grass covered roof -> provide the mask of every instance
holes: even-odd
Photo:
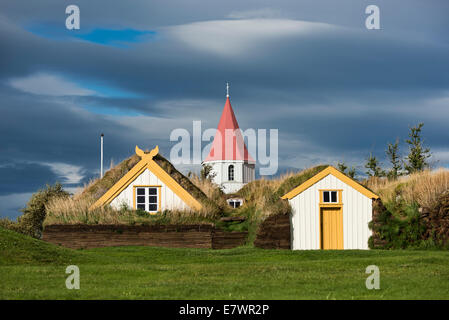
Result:
[[[97,179],[90,183],[81,194],[81,197],[88,196],[98,199],[104,194],[142,159],[136,154],[124,160],[116,166],[107,171],[102,179]],[[165,158],[162,155],[158,154],[153,157],[153,159],[156,163],[188,192],[196,199],[204,205],[210,205],[210,201],[205,194],[186,177],[180,172]]]

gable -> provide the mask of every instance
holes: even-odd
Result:
[[[290,200],[309,188],[329,175],[331,175],[335,177],[341,181],[354,189],[358,191],[365,196],[372,199],[378,199],[379,197],[371,191],[354,180],[342,173],[338,170],[331,166],[328,167],[311,178],[284,195],[280,198]]]
[[[174,179],[153,160],[153,158],[158,152],[158,147],[154,148],[149,154],[145,153],[136,146],[136,154],[140,156],[141,160],[100,198],[92,205],[91,209],[109,204],[138,177],[147,169],[159,179],[171,190],[190,207],[194,209],[200,210],[202,207],[201,203],[196,199],[187,191]]]
[[[125,203],[127,207],[137,209],[136,194],[137,188],[148,187],[153,187],[158,189],[158,206],[159,210],[187,210],[191,207],[160,179],[147,168],[138,176],[121,192],[110,202],[111,206],[117,209],[122,208]]]

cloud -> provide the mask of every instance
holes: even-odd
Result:
[[[64,4],[55,5],[49,0],[27,3],[7,0],[0,2],[0,40],[3,46],[0,55],[0,195],[25,193],[61,179],[79,184],[64,185],[74,189],[99,173],[99,134],[105,132],[105,164],[116,163],[133,154],[135,144],[148,149],[158,143],[165,157],[175,143],[168,140],[171,130],[177,128],[192,130],[192,120],[201,120],[204,128],[215,128],[224,105],[226,80],[231,82],[231,101],[241,128],[279,128],[279,168],[302,168],[321,163],[335,163],[342,160],[363,170],[363,162],[370,151],[383,160],[386,143],[401,138],[401,151],[406,152],[405,140],[409,126],[424,121],[423,136],[443,166],[449,166],[447,153],[449,137],[447,129],[449,74],[445,71],[449,65],[447,2],[437,1],[435,6],[411,0],[406,12],[392,1],[382,4],[382,31],[364,30],[364,5],[342,0],[335,13],[335,1],[305,2],[281,0],[268,9],[233,0],[194,7],[184,1],[175,0],[171,6],[139,0],[130,4],[80,0],[82,33],[87,34],[93,30],[156,30],[156,41],[142,41],[125,49],[101,44],[113,42],[115,37],[94,32],[91,39],[79,39],[71,32],[70,38],[56,39],[59,31],[64,31]],[[49,25],[54,34],[46,37],[26,30],[29,25]],[[13,87],[10,80],[23,80],[34,79],[32,85]],[[46,82],[35,75],[49,75],[57,78],[41,88]]]
[[[327,24],[285,19],[242,19],[240,20],[221,20],[200,22],[170,27],[166,29],[168,34],[176,39],[185,43],[193,48],[224,56],[233,56],[256,50],[259,47],[275,40],[277,41],[281,38],[297,36],[328,31],[338,27]]]
[[[234,19],[242,19],[263,18],[279,18],[283,15],[282,14],[280,9],[272,8],[266,7],[268,8],[261,8],[249,10],[235,11],[233,11],[226,16],[227,18]]]
[[[432,149],[432,154],[430,159],[429,162],[433,167],[448,167],[449,159],[449,151],[447,148],[445,149],[440,148],[442,149]]]
[[[0,217],[7,217],[14,220],[23,213],[19,210],[24,208],[27,201],[31,198],[32,193],[14,193],[16,194],[5,195],[0,195]]]
[[[59,163],[41,163],[44,165],[48,166],[58,177],[62,179],[60,183],[67,184],[79,184],[83,179],[85,177],[83,173],[84,169],[80,166],[71,165],[66,163]]]
[[[38,73],[26,77],[11,79],[8,84],[14,88],[29,93],[41,95],[58,96],[81,96],[94,95],[96,91],[94,91],[80,87],[76,84],[68,81],[59,76],[42,73]]]
[[[5,195],[26,192],[33,192],[42,187],[47,183],[53,184],[57,179],[56,174],[47,167],[36,163],[32,163],[15,159],[0,159],[1,163],[0,168],[0,195]]]

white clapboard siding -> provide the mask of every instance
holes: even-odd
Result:
[[[161,203],[161,207],[159,211],[176,209],[183,210],[187,210],[191,208],[178,196],[160,180],[157,176],[152,173],[147,169],[146,169],[111,202],[111,206],[118,209],[125,203],[129,208],[133,208],[133,186],[149,185],[156,186],[161,186],[160,191]]]
[[[331,174],[324,178],[305,190],[289,201],[292,207],[292,249],[296,250],[315,249],[320,249],[320,235],[319,216],[320,212],[319,201],[319,190],[326,189],[342,189],[343,217],[343,243],[344,249],[368,249],[368,240],[371,235],[371,231],[368,225],[372,218],[372,200]]]

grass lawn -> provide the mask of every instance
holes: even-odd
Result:
[[[266,250],[250,248],[238,248],[229,250],[183,249],[140,247],[122,247],[82,250],[65,249],[0,228],[0,299],[449,299],[449,251],[443,251],[294,251]],[[65,267],[74,264],[80,267],[81,290],[68,290],[65,286]],[[365,268],[373,263],[380,268],[380,290],[366,290],[365,285]]]

